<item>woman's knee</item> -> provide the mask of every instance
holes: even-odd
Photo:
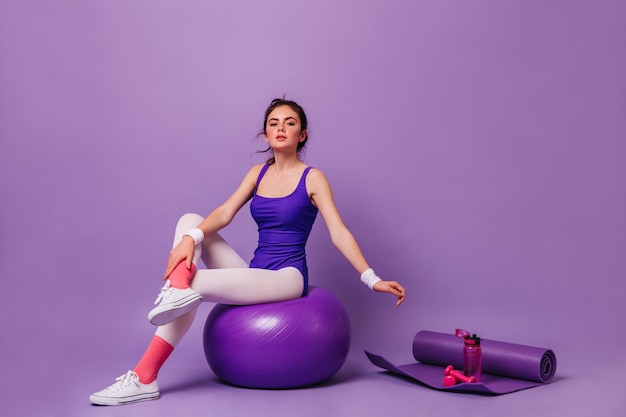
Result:
[[[177,229],[184,229],[189,230],[198,226],[204,219],[203,217],[198,214],[194,213],[186,213],[180,217],[177,223]]]

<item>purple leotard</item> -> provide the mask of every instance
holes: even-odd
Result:
[[[306,294],[308,287],[308,270],[306,262],[305,246],[318,211],[311,201],[307,192],[305,179],[311,167],[307,167],[304,171],[296,188],[292,193],[285,197],[271,198],[260,196],[255,191],[250,206],[251,213],[258,226],[259,235],[258,246],[249,267],[276,270],[291,266],[297,268],[302,274],[304,278],[304,287],[303,294]],[[256,183],[257,187],[270,165],[266,165],[261,169]]]

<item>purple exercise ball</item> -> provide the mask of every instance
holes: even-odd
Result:
[[[243,306],[217,304],[209,314],[204,327],[203,341],[205,356],[213,372],[221,379],[233,385],[251,388],[280,389],[301,387],[320,383],[332,377],[341,367],[345,361],[349,350],[351,338],[350,322],[346,311],[339,299],[326,289],[319,287],[310,287],[306,296],[290,301]]]

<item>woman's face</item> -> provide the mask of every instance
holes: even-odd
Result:
[[[273,149],[288,149],[290,148],[297,149],[298,143],[304,141],[306,137],[306,131],[302,131],[300,121],[297,113],[288,106],[279,106],[272,111],[268,116],[265,128],[265,138],[269,145]]]

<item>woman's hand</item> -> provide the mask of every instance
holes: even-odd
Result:
[[[390,293],[396,296],[397,298],[396,306],[399,306],[405,299],[405,290],[400,284],[395,281],[384,281],[380,280],[373,287],[374,290],[378,292],[383,292]]]
[[[186,234],[179,243],[170,251],[165,272],[163,279],[167,279],[172,272],[181,262],[185,261],[187,268],[190,269],[194,253],[195,243],[192,237]]]

